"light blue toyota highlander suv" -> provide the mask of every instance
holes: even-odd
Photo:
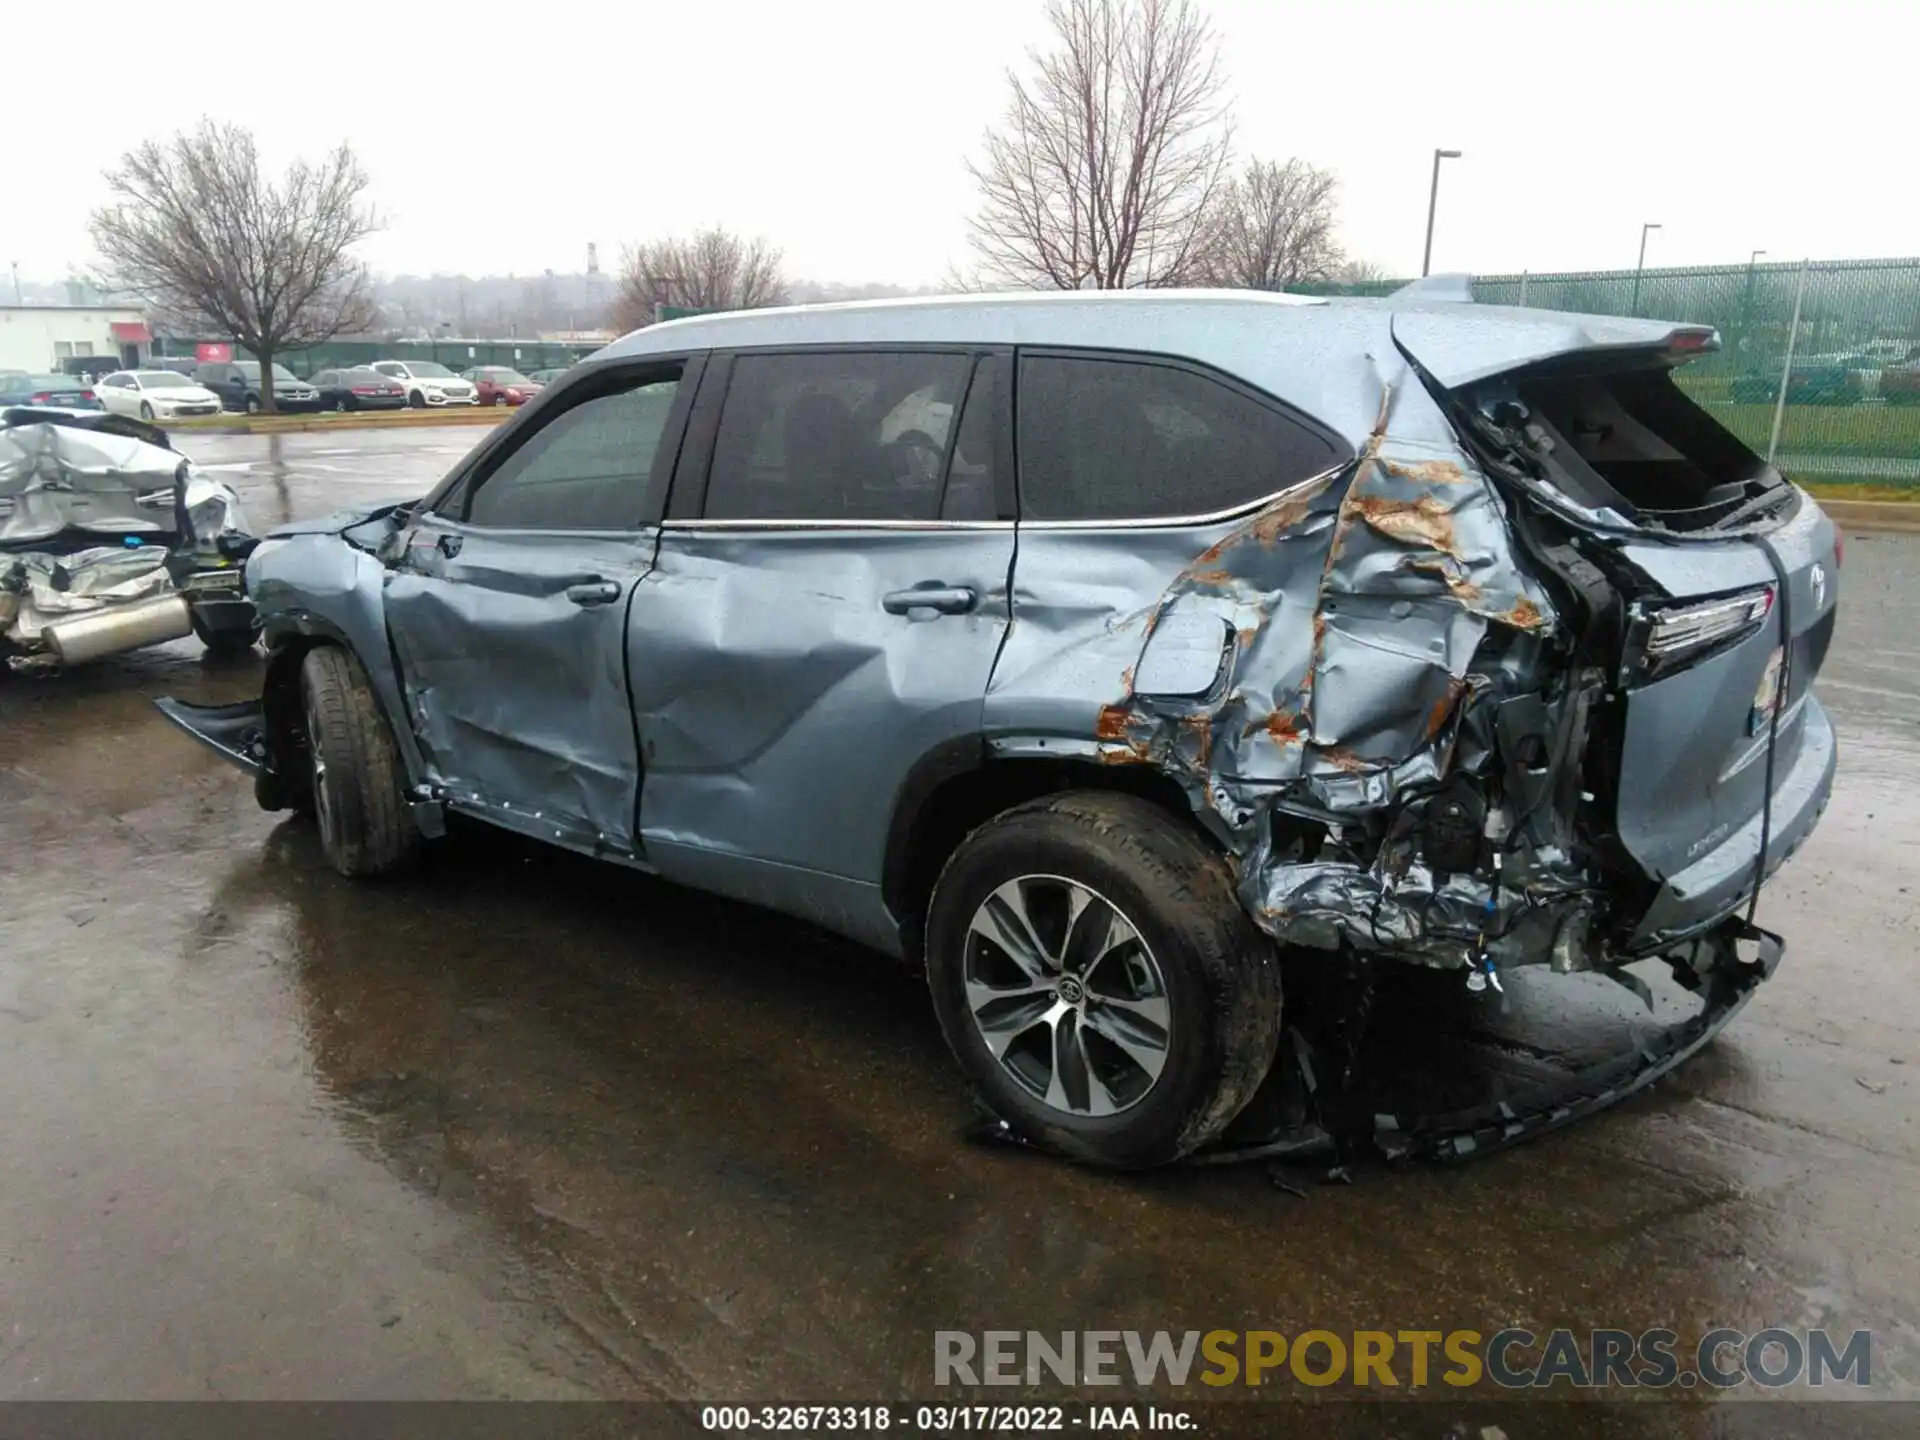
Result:
[[[1699,326],[1476,306],[1463,282],[1435,280],[1377,302],[1218,292],[980,296],[738,312],[646,327],[567,373],[418,501],[283,527],[254,551],[245,575],[270,651],[261,699],[224,708],[160,702],[170,718],[253,773],[262,805],[312,813],[328,859],[348,876],[400,871],[455,811],[596,857],[779,910],[924,965],[939,1021],[967,1078],[1007,1134],[1096,1164],[1157,1165],[1233,1141],[1276,1075],[1305,1073],[1294,1007],[1326,974],[1418,965],[1490,994],[1516,966],[1611,973],[1656,959],[1701,1000],[1703,1020],[1635,1063],[1641,1080],[1684,1058],[1774,969],[1782,946],[1751,923],[1759,887],[1816,824],[1835,771],[1834,733],[1810,687],[1833,632],[1840,546],[1822,511],[1677,388],[1673,371],[1718,343]],[[1531,1117],[1556,1121],[1623,1089],[1617,1073]],[[1530,1117],[1503,1106],[1490,1138],[1522,1132]]]

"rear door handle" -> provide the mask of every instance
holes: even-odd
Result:
[[[969,587],[950,587],[933,584],[920,587],[892,591],[882,597],[882,607],[889,614],[906,615],[915,610],[928,609],[944,614],[962,614],[972,611],[978,603],[977,591]]]
[[[620,597],[621,587],[617,582],[601,580],[573,585],[566,590],[566,597],[576,605],[585,606],[594,606],[612,603]]]

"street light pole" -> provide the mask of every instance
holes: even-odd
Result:
[[[1629,312],[1632,316],[1638,314],[1638,303],[1648,235],[1652,229],[1662,228],[1658,222],[1648,222],[1643,224],[1638,260],[1635,273]]]
[[[1423,278],[1430,273],[1431,254],[1437,204],[1437,193],[1441,162],[1448,158],[1461,158],[1462,152],[1436,148],[1434,152],[1428,217],[1422,271]]]

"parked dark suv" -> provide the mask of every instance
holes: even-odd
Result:
[[[264,408],[260,365],[252,361],[201,363],[194,372],[196,382],[218,394],[226,410],[257,414]],[[276,410],[283,412],[318,412],[321,408],[320,392],[312,385],[300,380],[282,365],[274,363],[272,387]]]
[[[1806,838],[1831,785],[1835,742],[1811,685],[1832,633],[1840,553],[1823,513],[1671,382],[1675,366],[1714,347],[1711,331],[1667,323],[1475,307],[1459,282],[1436,281],[1384,301],[1302,301],[1227,291],[970,298],[758,311],[653,326],[575,368],[484,442],[425,499],[280,528],[252,554],[247,579],[272,655],[259,702],[214,710],[163,702],[172,719],[253,773],[266,807],[311,810],[332,865],[350,876],[395,871],[441,833],[449,811],[806,919],[925,965],[935,1008],[960,1065],[1005,1128],[1055,1151],[1128,1166],[1165,1162],[1281,1122],[1251,1102],[1281,1072],[1318,1077],[1319,1104],[1343,1075],[1337,1030],[1309,1026],[1317,997],[1361,986],[1385,959],[1455,975],[1464,991],[1492,992],[1520,966],[1595,970],[1636,983],[1625,967],[1660,958],[1704,1007],[1629,1059],[1643,1078],[1682,1060],[1736,1009],[1781,953],[1745,914],[1760,884]],[[1632,1089],[1617,1070],[1579,1101],[1488,1122],[1497,1141]],[[1299,1036],[1332,1035],[1333,1063],[1308,1064]]]

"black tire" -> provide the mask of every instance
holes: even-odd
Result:
[[[359,403],[357,399],[349,394],[338,398],[336,402],[336,408],[344,412],[350,412],[359,410]]]
[[[362,666],[348,651],[332,645],[311,650],[302,662],[301,687],[312,770],[313,807],[326,857],[337,871],[351,878],[400,872],[416,861],[422,838],[409,812],[404,790],[405,769]]]
[[[1217,1137],[1252,1096],[1272,1063],[1280,1030],[1281,1000],[1278,951],[1243,912],[1227,864],[1193,830],[1151,803],[1126,795],[1087,791],[1051,796],[1008,811],[973,832],[948,860],[931,901],[927,930],[928,981],[943,1032],[976,1096],[1026,1140],[1074,1159],[1117,1168],[1143,1168],[1177,1161]],[[974,916],[998,888],[1020,877],[1074,882],[1107,901],[1144,941],[1169,1016],[1161,1070],[1148,1088],[1111,1115],[1080,1114],[1047,1102],[991,1053],[967,999],[968,938]]]
[[[262,413],[262,403],[259,397],[252,395],[248,395],[245,400],[245,413],[252,415]]]
[[[150,422],[154,419],[154,413],[151,404],[142,400],[139,411],[139,417],[143,420]]]
[[[409,394],[409,405],[415,409],[426,409],[426,401],[423,392],[416,389]]]

